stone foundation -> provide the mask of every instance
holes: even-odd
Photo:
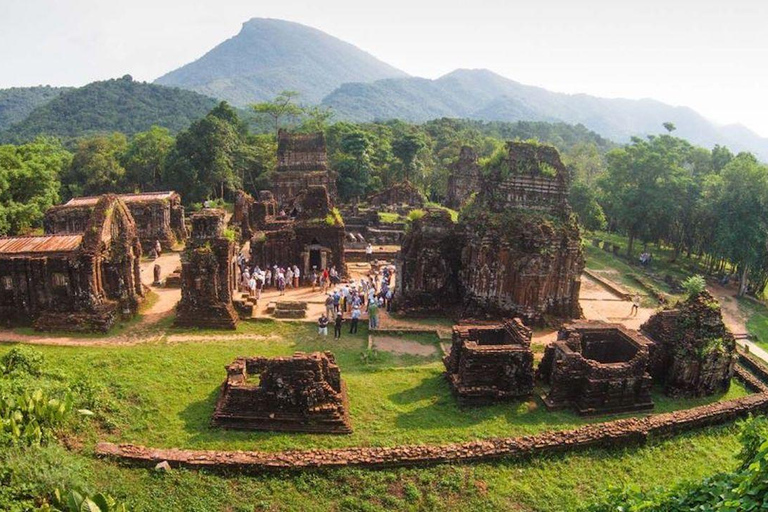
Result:
[[[443,359],[446,369],[446,377],[453,392],[461,403],[474,405],[528,396],[532,393],[534,384],[533,353],[530,348],[532,331],[523,325],[519,318],[500,325],[481,326],[461,325],[454,326],[451,353]]]
[[[286,431],[320,433],[347,434],[352,432],[346,387],[340,376],[340,371],[331,352],[306,354],[298,352],[291,357],[273,358],[239,358],[227,367],[227,378],[223,386],[212,420],[214,425],[233,429]]]

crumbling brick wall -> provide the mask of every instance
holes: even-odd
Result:
[[[666,395],[698,397],[728,391],[734,371],[736,354],[736,343],[733,335],[724,324],[720,307],[715,298],[705,290],[703,292],[655,314],[640,328],[655,342],[652,352],[651,372],[655,380],[664,384]]]
[[[223,234],[225,211],[217,209],[205,209],[192,216],[192,235],[188,242],[182,257],[182,297],[177,306],[176,326],[193,327],[235,329],[238,318],[232,303],[233,293],[236,287],[235,258],[235,243]]]
[[[462,241],[461,233],[457,230],[448,212],[440,209],[427,209],[424,216],[413,221],[404,239],[398,259],[396,309],[408,312],[444,311],[461,303],[462,291],[459,276]]]
[[[367,200],[368,204],[375,207],[408,205],[411,208],[422,208],[426,202],[426,198],[410,181],[406,181],[392,185],[392,186],[372,195],[368,196]]]
[[[213,425],[237,429],[290,431],[347,434],[352,432],[346,388],[333,354],[329,352],[317,352],[309,354],[298,352],[291,357],[265,358],[239,358],[227,367],[227,378],[223,386],[213,417]]]
[[[615,413],[652,409],[653,405],[650,393],[653,378],[647,373],[650,340],[635,331],[631,331],[618,324],[605,324],[601,322],[583,322],[565,326],[566,338],[554,342],[547,347],[538,372],[543,381],[549,384],[549,391],[543,399],[549,409],[572,407],[583,415]]]
[[[443,361],[446,368],[446,377],[452,390],[463,404],[479,404],[528,396],[532,393],[534,384],[533,353],[530,348],[532,331],[523,325],[518,318],[503,324],[486,326],[460,325],[453,326],[453,332],[451,352]]]
[[[480,182],[480,166],[478,162],[478,156],[475,150],[469,146],[462,146],[458,160],[451,166],[448,181],[446,204],[449,208],[458,209],[464,205],[479,188]]]

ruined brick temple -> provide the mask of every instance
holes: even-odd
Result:
[[[406,180],[400,183],[397,183],[379,192],[370,195],[366,198],[366,202],[371,206],[379,208],[384,207],[395,207],[405,205],[408,209],[421,208],[426,204],[426,198],[410,181]]]
[[[159,241],[164,249],[170,249],[187,238],[184,209],[180,195],[175,192],[149,192],[137,194],[123,194],[118,196],[127,206],[133,217],[143,249],[147,254],[154,246],[155,242]],[[46,213],[44,221],[45,232],[49,234],[69,234],[82,232],[91,214],[99,199],[98,197],[78,197],[70,200],[63,205],[52,207]]]
[[[222,387],[212,420],[214,425],[234,429],[306,432],[321,433],[348,434],[352,432],[346,386],[340,375],[340,370],[331,352],[302,353],[298,352],[290,357],[268,358],[264,357],[239,358],[226,367],[227,377]]]
[[[640,329],[654,341],[651,353],[651,370],[654,380],[664,385],[666,395],[698,397],[728,391],[734,372],[736,357],[736,343],[733,335],[724,324],[719,304],[708,291],[704,291],[655,314]]]
[[[242,215],[249,220],[251,264],[264,268],[269,265],[298,265],[304,278],[310,275],[314,267],[318,270],[334,267],[341,273],[345,273],[345,261],[344,248],[345,226],[340,214],[334,207],[325,186],[311,186],[295,196],[293,216],[275,216],[276,200],[269,194],[260,194],[259,200],[250,203],[248,216]]]
[[[648,410],[653,408],[651,394],[652,378],[648,372],[650,341],[638,332],[627,329],[619,324],[607,324],[600,322],[580,322],[564,326],[564,337],[549,345],[539,366],[538,374],[543,381],[549,385],[549,392],[542,398],[548,409],[572,408],[582,415],[614,413]]]
[[[473,193],[479,190],[480,186],[480,167],[476,151],[471,146],[462,146],[458,160],[449,167],[448,187],[446,201],[447,206],[454,209],[459,209],[468,201]]]
[[[505,156],[494,160],[482,173],[476,196],[462,211],[458,224],[451,229],[444,214],[427,214],[419,225],[415,224],[404,240],[401,266],[403,300],[400,308],[408,310],[415,296],[425,303],[427,295],[433,295],[433,301],[449,307],[454,295],[434,295],[435,290],[447,289],[447,284],[438,284],[435,279],[451,282],[448,288],[458,290],[465,316],[488,316],[497,318],[520,317],[527,323],[542,323],[546,315],[577,319],[581,314],[578,299],[584,261],[578,224],[567,201],[568,174],[555,148],[534,143],[508,142]],[[447,256],[431,255],[439,247],[450,247]],[[459,261],[453,256],[460,249]],[[423,252],[429,256],[419,256]]]
[[[87,219],[76,233],[21,237],[0,238],[0,321],[4,324],[31,324],[39,330],[107,331],[118,317],[129,317],[136,313],[144,292],[140,279],[140,259],[142,252],[134,221],[126,204],[114,194],[100,197],[88,211]]]
[[[463,242],[461,232],[453,222],[448,212],[441,209],[427,209],[424,216],[413,221],[403,242],[398,260],[396,308],[400,310],[425,312],[442,312],[461,301],[462,291],[459,275]]]
[[[336,198],[336,177],[329,167],[325,140],[323,132],[306,134],[294,133],[281,129],[278,133],[277,166],[272,187],[276,201],[280,207],[290,210],[295,197],[300,193],[313,186],[324,186],[332,198]]]
[[[177,307],[176,326],[185,327],[220,328],[235,329],[238,318],[233,305],[233,292],[236,286],[235,241],[224,235],[224,225],[225,211],[218,209],[205,209],[191,216],[192,233],[182,255],[181,286],[182,295]]]
[[[523,325],[519,318],[497,325],[457,325],[453,327],[452,347],[449,355],[443,359],[446,369],[446,377],[453,392],[459,399],[462,404],[479,404],[528,396],[532,393],[534,384],[533,353],[530,348],[532,331]]]

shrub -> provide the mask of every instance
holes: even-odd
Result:
[[[682,282],[682,286],[686,292],[689,298],[695,297],[704,291],[706,287],[706,282],[703,276],[699,275],[695,275],[690,277]]]
[[[0,374],[5,375],[13,373],[24,373],[35,376],[39,376],[42,372],[44,361],[43,355],[39,351],[31,349],[27,347],[15,347],[5,354],[0,360]]]
[[[420,219],[426,215],[425,211],[421,209],[414,209],[409,212],[407,216],[407,219],[412,222],[417,220]]]

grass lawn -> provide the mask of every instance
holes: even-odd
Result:
[[[366,364],[360,356],[366,346],[367,332],[335,341],[316,337],[313,326],[278,322],[262,322],[245,326],[254,339],[164,342],[126,347],[38,347],[50,371],[67,375],[88,374],[108,383],[113,402],[100,426],[67,435],[69,446],[82,447],[71,451],[53,445],[40,454],[20,453],[14,464],[26,467],[41,479],[40,472],[76,474],[87,488],[106,491],[129,502],[134,510],[235,511],[268,510],[441,510],[571,510],[597,498],[612,486],[635,482],[646,488],[699,478],[735,466],[736,428],[732,425],[694,432],[637,449],[601,450],[531,460],[370,471],[354,469],[295,474],[229,475],[179,470],[165,474],[90,457],[93,444],[99,439],[168,447],[271,450],[408,443],[442,443],[494,436],[512,436],[577,426],[589,421],[605,421],[606,417],[585,420],[570,412],[546,413],[539,399],[487,407],[459,408],[446,386],[438,357],[396,356],[381,351],[376,361]],[[208,426],[224,371],[223,367],[238,355],[286,355],[296,351],[329,350],[336,354],[349,388],[354,435],[342,436],[223,431]],[[746,394],[744,388],[736,383],[725,396],[695,400],[676,400],[654,393],[658,413]],[[435,344],[437,338],[418,334],[412,341]],[[56,469],[41,470],[49,459]],[[11,348],[0,345],[0,355]]]
[[[748,319],[746,325],[748,331],[753,337],[753,341],[764,349],[768,350],[768,307],[747,299],[739,299],[739,306],[743,312],[747,314]]]

